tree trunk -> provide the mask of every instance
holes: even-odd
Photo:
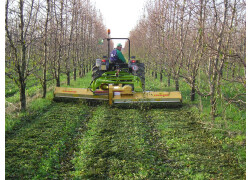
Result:
[[[56,86],[59,87],[60,87],[60,77],[59,74],[57,78],[56,76]]]
[[[84,67],[83,70],[83,76],[87,75],[86,74],[86,67]]]
[[[88,73],[89,68],[88,70],[88,64],[85,68],[85,73]]]
[[[42,83],[43,90],[43,94],[42,98],[45,98],[46,97],[47,89],[47,80],[46,76],[47,72],[47,31],[49,16],[50,8],[50,4],[49,6],[50,1],[48,0],[47,1],[47,12],[45,26],[45,35],[44,50],[44,57],[43,72],[43,79],[42,81],[43,85]]]
[[[21,62],[21,69],[19,73],[20,83],[20,95],[21,107],[21,111],[25,111],[26,109],[26,97],[25,93],[26,89],[25,77],[26,71],[26,46],[24,36],[24,24],[23,11],[23,7],[24,3],[23,0],[20,0],[20,24],[21,38],[22,53]]]
[[[69,87],[70,83],[70,72],[68,70],[66,74],[67,74],[67,84]]]
[[[160,75],[160,82],[164,81],[163,80],[163,72],[161,70]]]
[[[43,77],[42,82],[43,94],[42,98],[45,98],[46,97],[47,89],[47,80],[46,76],[47,72],[47,43],[46,41],[47,37],[45,37],[44,50],[44,57],[43,72]],[[47,32],[46,35],[44,36],[47,36]]]
[[[76,81],[77,71],[75,67],[73,73],[74,71],[74,81]]]
[[[191,101],[195,101],[195,79],[193,79],[191,86]]]
[[[43,77],[44,75],[43,80],[43,86],[42,84],[43,90],[43,94],[42,98],[45,98],[46,97],[47,89],[47,85],[46,72],[46,67],[45,67],[44,71],[43,75],[44,73]]]
[[[179,91],[179,78],[177,78],[176,77],[175,82],[176,91]]]
[[[172,86],[171,85],[171,73],[168,73],[168,87]]]
[[[82,78],[84,74],[84,69],[81,67],[79,70],[79,77]]]
[[[210,113],[212,121],[216,120],[215,119],[216,109],[216,98],[214,92],[210,97],[210,107],[211,105]]]
[[[26,84],[23,80],[21,81],[20,82],[20,97],[21,107],[21,111],[25,111],[26,109]]]

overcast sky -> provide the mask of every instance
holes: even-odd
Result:
[[[147,0],[91,0],[96,7],[102,13],[104,25],[108,28],[106,29],[111,29],[111,37],[116,38],[125,38],[129,37],[129,32],[134,28],[143,12],[143,8],[146,1]],[[115,45],[120,42],[124,45],[125,43],[126,42],[118,41],[114,41]]]

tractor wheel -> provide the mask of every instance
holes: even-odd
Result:
[[[93,66],[92,71],[92,80],[94,80],[99,77],[102,76],[103,73],[100,69],[99,71],[99,67],[95,66]]]
[[[144,63],[139,63],[137,64],[138,68],[138,69],[136,73],[138,77],[140,77],[142,84],[142,89],[145,90],[145,67]]]

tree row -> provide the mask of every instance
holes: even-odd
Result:
[[[98,55],[106,51],[105,45],[102,46],[98,45],[98,40],[106,36],[106,28],[103,24],[102,16],[91,3],[90,0],[39,0],[6,0],[5,11],[5,32],[6,36],[5,47],[5,72],[6,76],[12,79],[15,84],[20,88],[20,95],[21,109],[26,110],[26,85],[28,80],[31,75],[36,77],[40,82],[43,89],[43,97],[46,97],[48,81],[55,80],[56,86],[60,86],[61,82],[61,75],[66,73],[67,79],[67,84],[70,85],[70,78],[73,73],[73,78],[82,77],[91,69],[92,64]]]
[[[195,101],[195,94],[198,93],[200,97],[210,97],[211,115],[213,119],[216,115],[218,100],[219,99],[228,104],[234,103],[240,106],[245,106],[246,100],[246,17],[246,2],[243,0],[224,0],[220,1],[214,0],[175,0],[171,1],[165,0],[149,0],[145,6],[143,15],[135,28],[130,32],[130,36],[132,47],[132,54],[134,54],[145,63],[147,72],[155,76],[160,75],[161,81],[164,74],[168,79],[168,84],[170,85],[170,79],[174,79],[176,90],[180,90],[179,83],[180,77],[187,82],[191,89],[190,100]],[[229,87],[231,86],[231,92],[225,93],[224,89]]]

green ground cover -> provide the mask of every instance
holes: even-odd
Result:
[[[63,175],[61,163],[67,154],[67,146],[77,133],[77,128],[81,127],[87,120],[88,112],[88,108],[86,105],[69,103],[70,104],[60,103],[52,103],[41,113],[34,116],[27,116],[21,120],[24,122],[19,126],[15,126],[12,130],[6,133],[5,149],[6,167],[6,179],[29,179],[36,178],[34,179],[49,178],[59,178]]]
[[[50,91],[46,99],[39,98],[29,103],[27,112],[16,114],[6,114],[6,138],[5,142],[6,164],[6,179],[127,179],[245,179],[246,168],[245,119],[245,110],[231,104],[224,113],[219,105],[219,113],[214,122],[209,119],[209,99],[202,98],[203,111],[200,112],[198,96],[194,102],[189,102],[190,87],[180,80],[180,89],[182,93],[184,102],[182,108],[173,108],[119,107],[110,107],[105,103],[88,105],[87,101],[81,101],[66,103],[57,103],[52,101],[53,95]],[[148,76],[146,83],[146,90],[174,90],[174,83],[171,81],[171,87],[167,87],[165,78],[163,82]],[[85,77],[71,82],[71,87],[88,87],[91,79],[90,73]]]
[[[71,173],[73,179],[244,179],[245,174],[244,167],[241,167],[236,156],[237,152],[235,142],[228,141],[229,135],[222,132],[216,133],[205,128],[199,123],[199,119],[197,115],[193,110],[186,106],[181,109],[132,109],[112,108],[102,105],[95,110],[89,121],[87,131],[83,134],[78,143],[79,149],[75,154],[73,161],[75,168]]]

